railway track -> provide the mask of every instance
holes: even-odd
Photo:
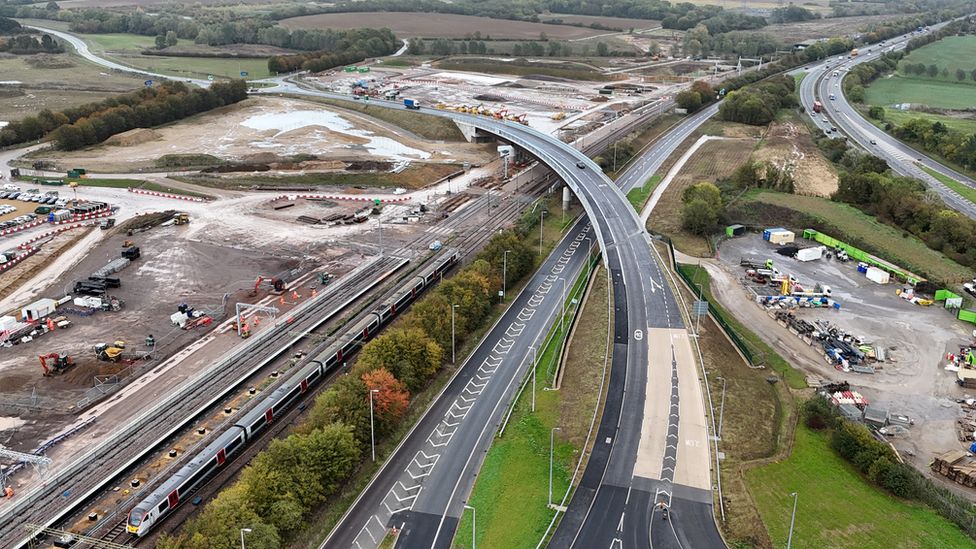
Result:
[[[184,387],[172,392],[169,396],[44,483],[17,500],[0,514],[0,548],[18,547],[28,542],[19,526],[24,523],[51,524],[71,512],[123,471],[217,402],[263,365],[291,349],[303,337],[291,335],[296,332],[307,333],[339,313],[358,298],[405,265],[408,261],[392,257],[384,257],[367,264],[330,288],[315,300],[291,313],[292,323],[280,323],[254,337],[243,347],[220,360]]]
[[[276,325],[271,335],[261,334],[259,344],[233,354],[222,362],[230,363],[230,367],[216,368],[217,372],[183,394],[178,407],[152,417],[140,416],[139,426],[132,424],[124,430],[133,435],[124,440],[116,440],[117,446],[102,445],[86,456],[89,462],[87,466],[76,467],[77,462],[61,473],[57,482],[46,485],[48,489],[28,494],[32,502],[23,512],[9,511],[0,516],[0,548],[20,546],[28,540],[17,541],[17,525],[26,522],[51,524],[85,504],[90,497],[138,461],[240,384],[248,377],[247,372],[255,372],[263,365],[294,347],[301,338],[281,344],[297,331],[311,333],[318,326],[337,315],[350,303],[374,287],[383,269],[399,270],[406,262],[393,257],[382,258],[364,268],[356,278],[338,283],[326,299],[322,299],[307,310],[292,313],[297,320],[289,325]],[[466,251],[477,250],[494,235],[499,227],[517,218],[526,204],[517,200],[504,200],[499,196],[489,205],[490,198],[486,196],[440,224],[456,236],[451,245]],[[90,531],[104,531],[100,537],[104,542],[127,543],[137,539],[125,530],[126,515],[122,516],[108,528],[97,526]],[[50,504],[78,491],[85,494],[59,510]],[[486,221],[471,230],[460,229],[478,215],[486,215]],[[219,396],[211,398],[207,406],[195,406],[213,393],[213,388],[220,388]],[[152,441],[147,433],[158,433],[175,424],[164,437]],[[270,434],[254,450],[255,454],[273,438]],[[54,486],[73,486],[68,491],[57,491]],[[396,251],[410,256],[409,247],[403,247]],[[279,431],[289,424],[281,422]],[[372,281],[368,285],[357,281]],[[126,462],[124,456],[134,456]],[[226,479],[217,483],[218,489]]]

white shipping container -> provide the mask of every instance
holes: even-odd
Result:
[[[28,305],[22,309],[22,317],[24,321],[29,320],[36,320],[48,316],[56,310],[56,301],[49,298],[43,298]]]
[[[817,247],[805,248],[798,250],[795,256],[797,260],[802,261],[808,261],[817,260],[821,258],[823,254],[824,249],[821,245],[821,247]]]
[[[791,231],[778,231],[770,234],[769,242],[779,245],[787,244],[792,243],[795,239],[795,234]]]
[[[869,267],[866,273],[866,277],[870,280],[876,283],[881,284],[885,284],[889,282],[890,278],[890,273],[876,267]]]
[[[76,306],[88,308],[100,309],[103,301],[99,298],[94,296],[86,296],[84,297],[78,297],[74,298],[73,302]]]
[[[8,331],[13,329],[18,323],[16,317],[7,315],[0,317],[0,331]]]

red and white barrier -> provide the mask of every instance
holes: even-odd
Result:
[[[18,255],[14,258],[0,265],[0,272],[3,272],[11,268],[37,252],[40,249],[35,247],[31,247],[22,253]]]
[[[160,192],[143,190],[129,187],[127,190],[132,193],[174,199],[197,202],[205,202],[208,201],[202,198]]]
[[[8,229],[0,231],[0,236],[5,236],[23,231],[27,229],[35,227],[40,225],[46,221],[39,219],[28,223],[27,223]]]
[[[62,226],[56,229],[44,232],[31,238],[18,246],[21,249],[27,249],[33,247],[31,244],[43,239],[66,231],[85,226],[91,225],[91,223],[85,222],[81,222],[77,223],[74,223],[70,225]]]
[[[113,215],[113,213],[109,208],[92,213],[84,214],[76,214],[69,220],[65,220],[50,223],[53,225],[58,225],[99,218],[109,217]]]
[[[351,201],[374,202],[375,198],[355,196],[323,195],[321,194],[298,194],[296,195],[280,195],[272,199],[272,201],[287,199],[320,199],[340,201]],[[381,203],[399,203],[409,200],[409,196],[401,196],[390,198],[379,198]]]

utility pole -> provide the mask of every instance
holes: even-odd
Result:
[[[380,392],[378,389],[370,389],[369,392],[370,421],[371,437],[371,443],[372,461],[376,462],[375,449],[374,421],[373,404],[373,394]]]
[[[529,348],[532,352],[532,360],[531,364],[532,372],[532,382],[533,386],[532,388],[531,411],[535,413],[536,387],[536,380],[537,358],[537,350],[535,346],[532,346]]]
[[[553,474],[553,464],[554,442],[554,435],[555,431],[561,431],[561,428],[557,427],[552,427],[550,435],[550,444],[549,467],[549,478],[548,501],[548,507],[553,508],[552,494]]]
[[[451,311],[451,329],[452,337],[452,365],[456,364],[456,355],[455,332],[455,310],[460,305],[452,304]]]
[[[791,545],[794,527],[796,512],[798,495],[796,491],[790,494],[793,498],[793,508],[790,525],[787,547],[787,549],[791,549]]]
[[[539,250],[540,258],[542,257],[543,249],[543,238],[544,218],[546,214],[546,210],[541,210],[540,215],[540,229]]]
[[[507,256],[512,250],[505,250],[503,253],[503,285],[502,296],[504,300],[507,294]]]

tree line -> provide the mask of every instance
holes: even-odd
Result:
[[[802,408],[802,416],[806,426],[815,431],[825,433],[832,449],[839,455],[854,466],[860,474],[870,482],[896,497],[925,504],[956,525],[969,536],[976,538],[976,512],[968,500],[935,483],[911,466],[902,462],[888,444],[875,438],[865,425],[844,419],[830,402],[818,395],[805,402]]]
[[[0,130],[0,146],[14,145],[37,140],[49,135],[57,148],[71,150],[102,141],[117,133],[139,127],[150,127],[176,120],[201,112],[240,101],[246,98],[247,86],[243,80],[215,83],[207,89],[189,89],[184,83],[168,81],[157,86],[91,103],[54,112],[46,109],[37,114],[12,122]]]
[[[390,328],[364,346],[353,367],[315,399],[307,418],[288,438],[276,440],[244,469],[237,483],[221,492],[197,517],[190,519],[178,535],[161,537],[157,546],[161,549],[205,549],[234,546],[239,540],[241,528],[251,528],[247,545],[269,549],[280,547],[304,528],[306,517],[342,487],[370,451],[370,393],[372,389],[375,433],[378,441],[404,428],[403,421],[413,395],[426,388],[445,363],[451,343],[451,311],[454,307],[455,331],[461,343],[490,321],[498,290],[502,288],[502,268],[507,250],[507,287],[527,276],[534,267],[535,250],[527,244],[528,233],[539,219],[538,211],[523,216],[515,228],[497,233],[469,266],[447,279],[420,300]]]
[[[822,138],[817,144],[825,148],[825,156],[847,169],[840,173],[838,189],[830,199],[849,204],[887,224],[893,226],[919,238],[931,249],[939,251],[954,261],[968,267],[976,268],[976,221],[969,218],[946,206],[939,197],[929,192],[920,180],[894,175],[884,160],[851,148],[842,140]],[[976,151],[976,141],[971,146]]]
[[[304,70],[319,72],[343,65],[359,62],[369,57],[377,57],[389,55],[396,52],[401,45],[389,28],[378,29],[358,28],[360,29],[328,30],[319,32],[323,36],[328,36],[330,45],[314,52],[300,54],[273,56],[267,60],[270,72],[283,73]]]
[[[719,114],[723,120],[743,123],[753,125],[766,125],[774,120],[779,109],[797,106],[797,100],[794,94],[795,81],[791,75],[779,75],[729,93],[719,108]]]
[[[63,53],[64,49],[59,42],[55,40],[48,34],[43,34],[40,39],[34,36],[27,34],[19,34],[5,38],[0,38],[0,52],[5,52],[19,55],[43,53]]]

